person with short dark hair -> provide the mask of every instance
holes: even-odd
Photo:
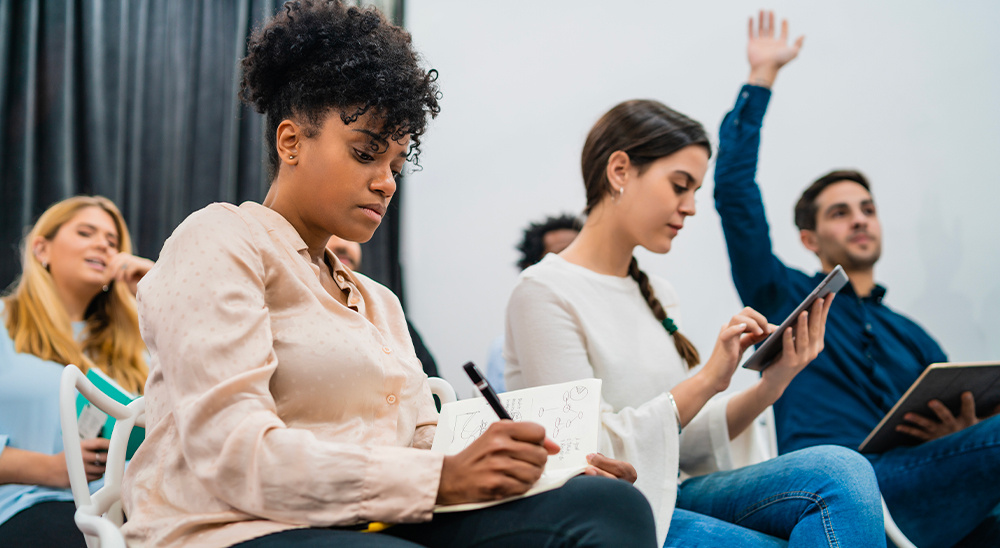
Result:
[[[559,253],[570,244],[582,228],[582,223],[576,215],[564,214],[558,216],[550,216],[540,222],[533,222],[524,230],[522,239],[516,248],[522,253],[517,265],[522,271],[542,260],[547,253]]]
[[[130,545],[263,548],[281,546],[452,547],[515,544],[527,546],[652,546],[655,534],[649,505],[635,488],[596,465],[558,489],[470,512],[435,513],[436,505],[491,502],[525,493],[540,477],[548,458],[559,450],[539,423],[504,421],[493,423],[463,451],[451,456],[429,451],[438,419],[427,380],[413,351],[400,302],[387,288],[351,271],[325,246],[332,235],[358,243],[370,240],[396,191],[396,178],[408,160],[414,160],[428,119],[439,111],[436,73],[422,67],[407,32],[391,24],[374,8],[348,7],[343,1],[291,0],[250,38],[243,66],[242,99],[265,115],[271,188],[263,204],[212,204],[186,218],[165,243],[157,264],[139,285],[139,321],[152,358],[146,392],[146,438],[125,473],[122,504],[129,519],[122,529]]]
[[[874,267],[881,255],[882,229],[868,179],[857,170],[835,170],[819,178],[804,191],[795,208],[794,219],[804,246],[818,256],[822,270],[814,275],[787,266],[773,253],[760,190],[755,180],[762,122],[779,68],[796,57],[802,40],[789,45],[785,21],[778,36],[771,13],[760,25],[765,31],[749,40],[750,77],[721,126],[719,152],[715,173],[715,198],[729,252],[734,282],[742,301],[770,317],[781,318],[790,313],[829,271],[839,263],[852,280],[839,293],[831,308],[826,335],[826,349],[792,381],[774,407],[780,453],[784,453],[822,444],[836,444],[855,450],[928,364],[946,361],[945,353],[923,327],[887,306],[885,287],[875,282]],[[887,504],[899,528],[918,546],[951,546],[964,538],[965,546],[994,545],[1000,536],[1000,417],[977,417],[971,394],[966,394],[960,413],[954,414],[936,401],[928,403],[938,422],[911,414],[900,430],[913,436],[915,446],[900,447],[881,454],[868,454]]]

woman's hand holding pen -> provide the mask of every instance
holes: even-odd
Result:
[[[444,458],[437,498],[437,504],[454,504],[487,501],[523,494],[540,478],[549,455],[558,454],[559,446],[546,436],[544,428],[537,423],[503,420],[490,425],[486,432],[461,452]]]

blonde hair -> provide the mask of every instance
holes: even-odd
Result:
[[[40,237],[51,241],[63,225],[85,208],[98,207],[112,217],[118,231],[118,252],[132,253],[131,242],[123,217],[114,203],[104,197],[77,196],[56,203],[43,213],[22,242],[22,273],[9,295],[3,298],[6,312],[6,326],[17,352],[32,354],[42,359],[64,364],[74,363],[85,371],[93,367],[98,367],[126,389],[141,394],[148,371],[145,356],[145,346],[140,335],[135,298],[125,283],[110,284],[109,291],[98,293],[89,304],[85,314],[85,323],[82,342],[74,339],[72,327],[66,308],[58,296],[52,276],[34,254],[33,243]]]

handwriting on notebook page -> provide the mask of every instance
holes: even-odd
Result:
[[[586,455],[598,451],[598,432],[600,425],[600,395],[601,381],[597,379],[587,379],[508,392],[499,395],[500,400],[513,419],[536,422],[544,427],[548,436],[560,446],[560,452],[550,457],[546,468],[586,465]],[[477,397],[448,404],[443,407],[432,449],[450,454],[454,454],[464,449],[487,430],[489,425],[499,419],[483,398]]]

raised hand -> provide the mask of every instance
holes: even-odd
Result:
[[[775,37],[774,12],[761,10],[759,14],[755,32],[754,18],[750,18],[748,24],[748,43],[747,50],[748,58],[751,68],[749,83],[764,87],[772,86],[779,70],[786,64],[796,58],[804,42],[804,35],[797,38],[794,43],[789,44],[788,37],[788,21],[782,19],[780,33]]]
[[[444,458],[437,499],[438,504],[454,504],[495,500],[524,493],[541,477],[548,455],[558,453],[559,445],[546,437],[544,428],[537,423],[503,420],[490,425],[487,431],[460,453]]]

